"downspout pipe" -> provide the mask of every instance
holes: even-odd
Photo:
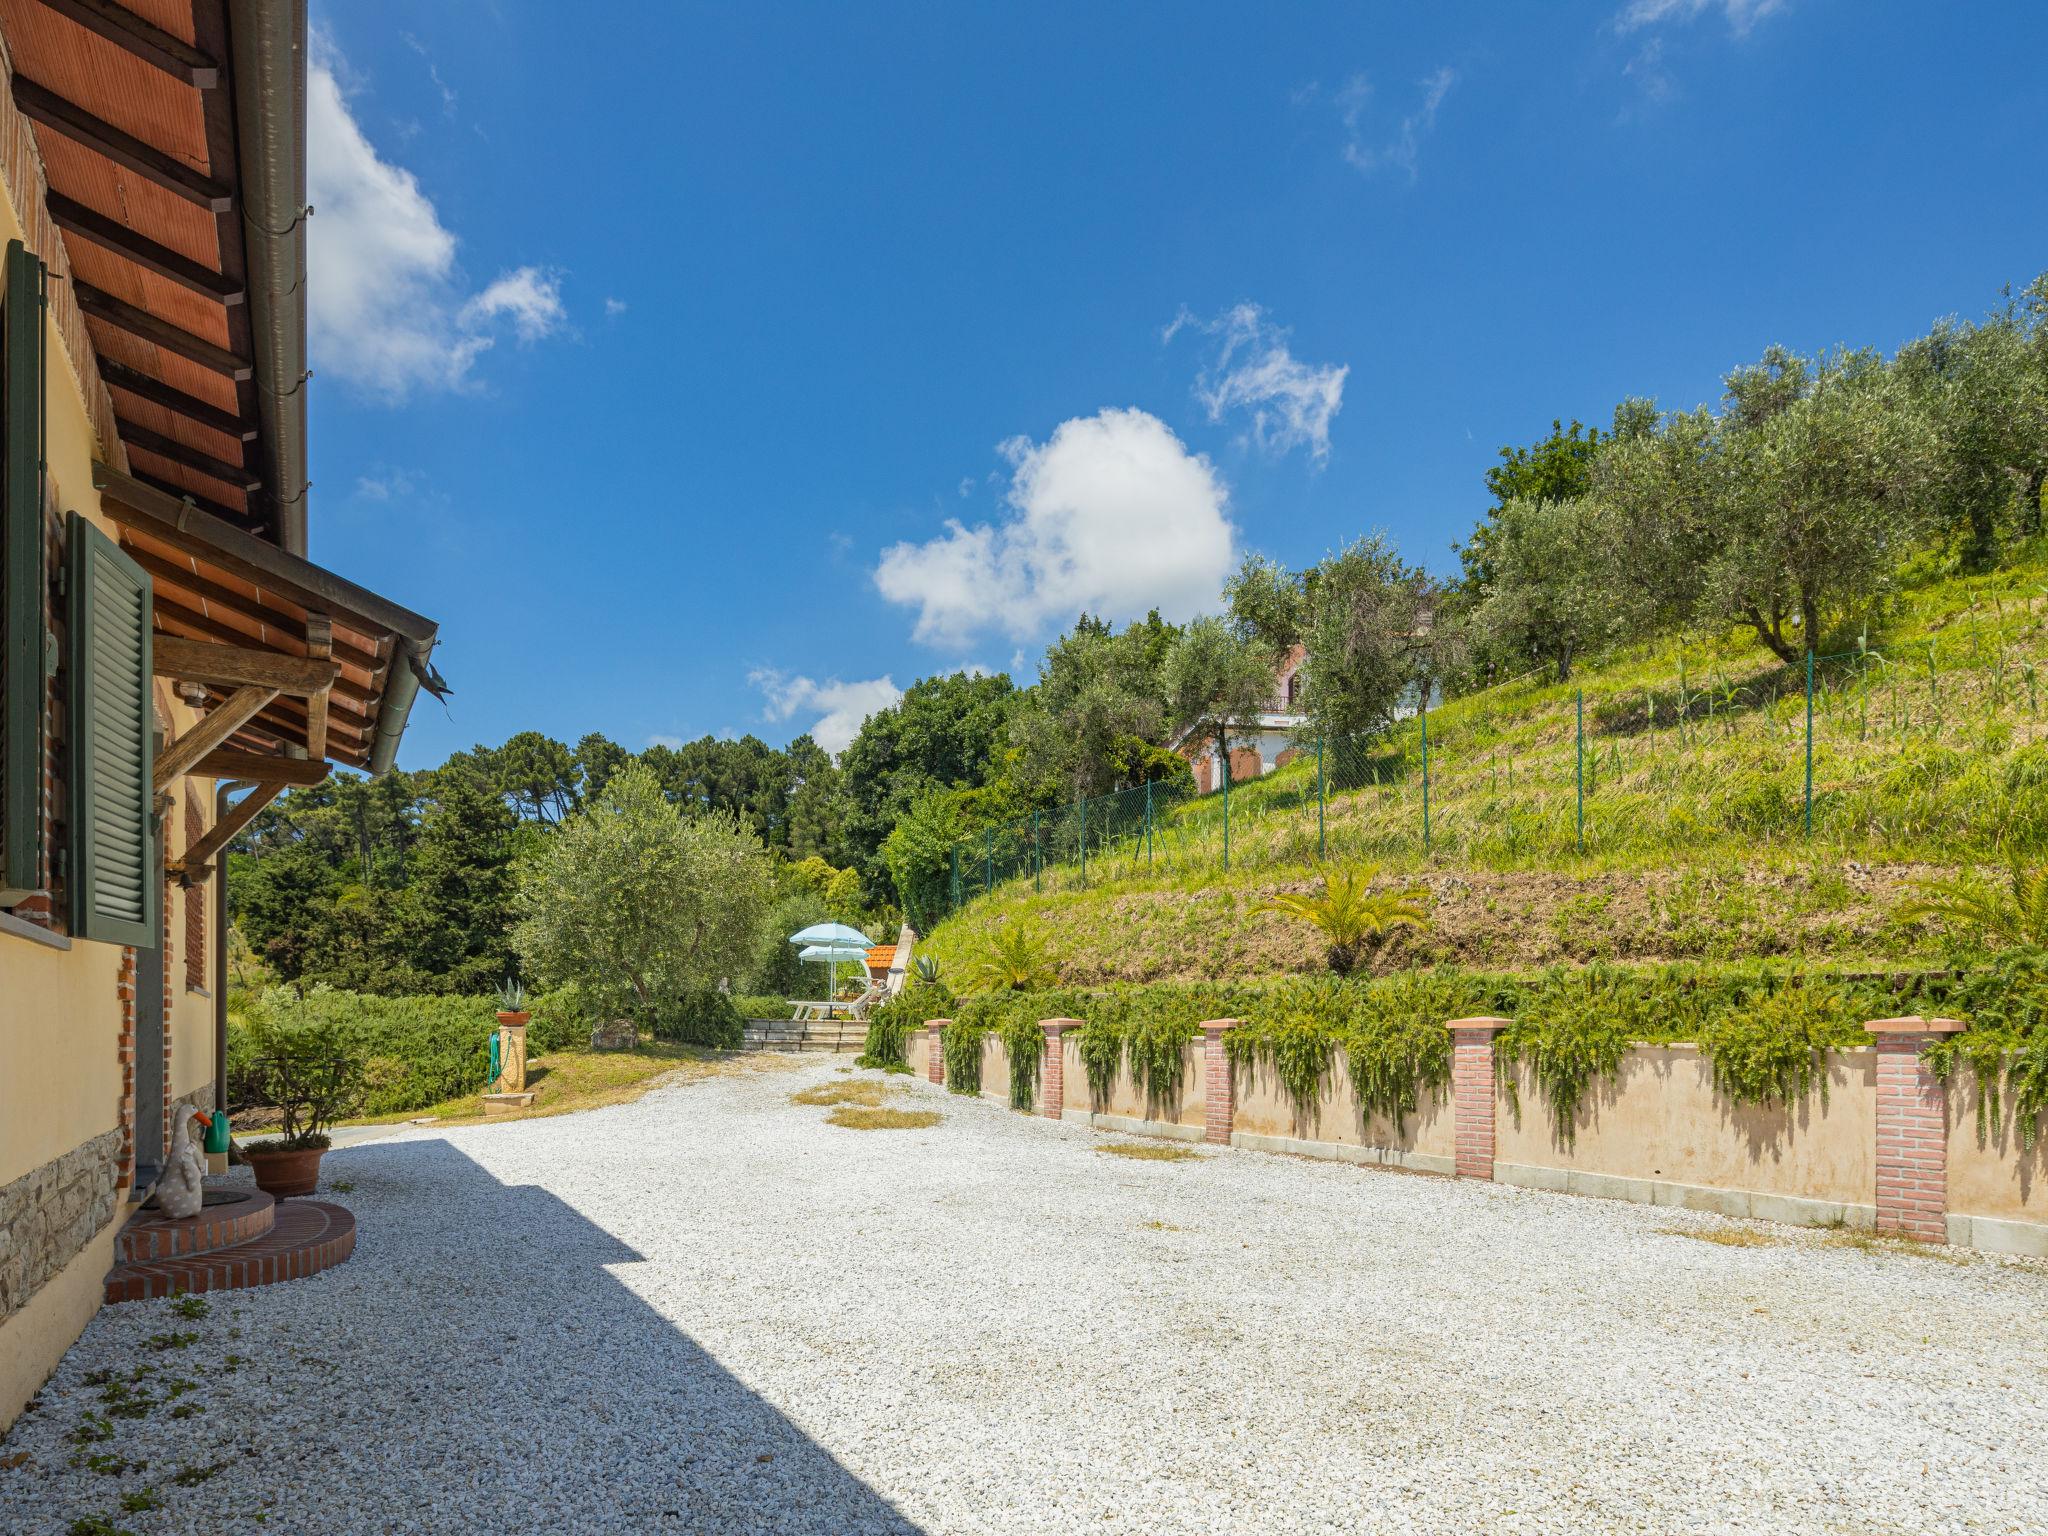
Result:
[[[272,488],[279,542],[287,552],[304,558],[308,554],[306,242],[306,104],[307,28],[306,0],[229,0],[229,22],[243,223],[254,346],[254,378],[268,485]]]
[[[368,770],[373,777],[381,776],[392,768],[401,739],[423,679],[431,673],[429,658],[434,642],[431,638],[424,642],[399,635],[388,672],[382,701],[375,726]]]

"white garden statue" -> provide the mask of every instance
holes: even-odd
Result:
[[[203,1145],[204,1130],[210,1123],[207,1117],[193,1110],[174,1119],[173,1143],[167,1166],[156,1187],[155,1202],[166,1217],[177,1219],[193,1216],[199,1212],[203,1203],[203,1180],[207,1166]]]

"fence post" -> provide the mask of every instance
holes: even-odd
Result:
[[[993,868],[992,829],[985,829],[985,863],[984,894],[991,894],[993,887]]]
[[[1319,733],[1317,743],[1317,797],[1318,819],[1318,859],[1322,860],[1326,854],[1326,833],[1325,814],[1326,790],[1323,736]]]
[[[1219,730],[1218,741],[1221,764],[1224,808],[1223,821],[1223,850],[1222,867],[1228,873],[1230,858],[1230,791],[1232,779],[1226,731]]]
[[[1042,891],[1042,853],[1040,843],[1040,833],[1039,812],[1035,809],[1032,814],[1032,857],[1034,877],[1034,891]]]
[[[1930,1242],[1949,1242],[1947,1203],[1947,1109],[1945,1085],[1923,1061],[1924,1048],[1940,1038],[1968,1027],[1957,1020],[1913,1016],[1869,1021],[1864,1026],[1876,1040],[1877,1056],[1875,1207],[1876,1229]]]
[[[1576,692],[1575,763],[1577,806],[1576,811],[1576,838],[1577,852],[1581,857],[1584,853],[1584,811],[1585,795],[1584,772],[1583,709],[1583,688]]]
[[[960,905],[959,847],[957,843],[950,849],[950,868],[949,891],[951,910],[957,914]]]
[[[1086,817],[1087,796],[1081,796],[1078,803],[1079,822],[1080,880],[1082,888],[1086,889],[1087,877],[1087,840]]]
[[[1421,733],[1422,778],[1422,818],[1424,849],[1426,857],[1431,850],[1429,750],[1427,723],[1427,696],[1425,692],[1419,714]]]
[[[1233,1017],[1203,1021],[1205,1105],[1204,1141],[1210,1144],[1229,1146],[1234,1128],[1234,1080],[1224,1041],[1225,1033],[1243,1022]]]
[[[1153,859],[1152,780],[1147,779],[1145,783],[1145,820],[1144,831],[1148,871],[1152,867]]]
[[[1813,828],[1813,747],[1815,654],[1810,644],[1806,654],[1805,703],[1805,805],[1804,809],[1805,837],[1810,841]]]

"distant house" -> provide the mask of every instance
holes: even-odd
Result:
[[[1301,709],[1302,685],[1301,669],[1308,653],[1302,644],[1292,646],[1275,672],[1273,692],[1254,722],[1248,721],[1228,732],[1229,774],[1234,783],[1258,777],[1292,761],[1303,750],[1297,736],[1309,719]],[[1215,737],[1197,738],[1190,728],[1181,732],[1170,745],[1190,763],[1198,793],[1206,793],[1223,787],[1223,764]]]

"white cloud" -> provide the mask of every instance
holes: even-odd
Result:
[[[627,312],[629,305],[624,300],[609,296],[604,299],[604,313],[609,318],[615,318]]]
[[[1340,409],[1349,365],[1304,363],[1293,356],[1287,343],[1288,331],[1272,324],[1261,305],[1243,302],[1210,321],[1199,320],[1184,308],[1161,333],[1166,342],[1189,325],[1221,338],[1218,353],[1197,377],[1196,392],[1214,423],[1239,410],[1249,418],[1251,438],[1263,449],[1280,455],[1306,444],[1317,463],[1328,458],[1330,424]]]
[[[518,340],[529,344],[552,334],[566,323],[566,313],[560,298],[558,277],[531,266],[523,266],[505,274],[463,304],[457,319],[464,327],[475,328],[501,315],[511,317]]]
[[[685,744],[684,739],[678,736],[657,733],[648,735],[646,742],[647,747],[661,746],[673,751],[681,749]]]
[[[411,172],[380,157],[354,117],[343,82],[348,68],[329,37],[315,30],[308,74],[308,198],[318,212],[308,222],[308,331],[316,370],[395,400],[416,390],[465,388],[477,359],[494,344],[493,326],[508,317],[521,340],[531,341],[559,329],[564,319],[557,278],[531,265],[508,272],[477,295],[466,294],[456,260],[457,242]]]
[[[826,752],[836,755],[849,744],[869,716],[891,707],[903,696],[889,676],[846,683],[836,678],[820,684],[808,676],[788,674],[775,669],[761,668],[750,672],[748,681],[765,695],[764,717],[771,721],[784,721],[799,713],[816,714],[808,732]]]
[[[1759,22],[1784,9],[1786,0],[1631,0],[1614,19],[1616,32],[1626,33],[1670,23],[1693,22],[1705,13],[1722,14],[1735,37],[1746,37]]]
[[[361,499],[380,502],[407,499],[413,492],[416,484],[414,476],[406,469],[385,467],[371,474],[360,475],[356,482],[356,494]]]
[[[1132,407],[1063,422],[1043,445],[1014,437],[998,449],[1013,465],[1007,500],[1011,515],[999,526],[947,520],[945,534],[922,543],[900,542],[884,552],[874,576],[885,599],[919,610],[913,637],[936,646],[957,644],[982,631],[999,630],[1014,639],[1032,638],[1054,619],[1069,621],[1083,610],[1114,620],[1136,618],[1155,606],[1170,618],[1184,618],[1215,604],[1222,581],[1236,561],[1235,530],[1227,517],[1228,490],[1204,455],[1194,454],[1156,417]]]
[[[1389,167],[1404,173],[1411,182],[1417,178],[1420,141],[1433,130],[1440,107],[1458,79],[1455,70],[1444,65],[1418,83],[1422,98],[1414,110],[1404,115],[1392,136],[1383,140],[1368,131],[1367,115],[1374,90],[1364,74],[1354,74],[1334,97],[1345,132],[1344,159],[1353,166],[1369,176]]]

